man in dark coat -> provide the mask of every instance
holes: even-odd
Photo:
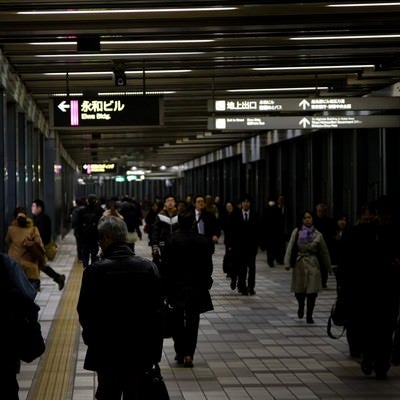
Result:
[[[35,199],[32,203],[31,208],[31,213],[32,211],[34,225],[38,228],[43,244],[46,247],[50,242],[52,238],[51,223],[50,217],[45,213],[45,205],[43,200],[39,199]],[[65,284],[66,276],[58,273],[52,268],[48,265],[40,266],[41,271],[53,279],[58,285],[59,290],[63,289]]]
[[[78,211],[76,220],[75,235],[79,244],[81,260],[84,268],[86,268],[89,264],[89,260],[93,263],[97,258],[97,254],[99,250],[98,241],[98,235],[97,224],[103,213],[102,208],[97,203],[97,199],[95,194],[90,194],[87,199],[87,205]]]
[[[25,314],[29,312],[33,304],[37,292],[28,280],[21,266],[5,254],[0,254],[0,301],[4,308],[2,315],[2,327],[0,333],[0,341],[1,345],[0,354],[0,371],[2,384],[1,387],[1,397],[8,400],[19,400],[18,394],[19,388],[16,376],[20,369],[20,360],[18,354],[18,347],[20,344],[16,342],[17,332],[16,319],[17,315]]]
[[[103,253],[103,258],[87,267],[84,271],[81,289],[77,308],[84,342],[88,347],[84,364],[85,369],[96,371],[98,378],[97,399],[104,400],[120,398],[129,399],[147,399],[149,391],[149,371],[161,360],[162,346],[162,320],[160,312],[162,304],[160,277],[156,266],[150,261],[135,255],[126,243],[127,227],[123,220],[115,217],[103,217],[100,221],[98,227],[99,242]]]
[[[177,308],[177,325],[173,337],[176,354],[176,361],[180,364],[184,363],[186,367],[193,367],[193,359],[197,344],[200,314],[214,309],[209,291],[212,285],[212,273],[213,269],[211,248],[205,236],[193,231],[192,227],[195,221],[191,213],[178,215],[179,230],[173,233],[167,241],[164,254],[163,275],[165,282],[168,302]]]

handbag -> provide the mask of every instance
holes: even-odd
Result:
[[[139,238],[138,234],[135,230],[134,232],[128,232],[127,237],[127,243],[135,243]]]
[[[153,400],[170,400],[170,399],[166,385],[162,376],[160,368],[158,364],[155,364],[150,370],[145,373],[149,383],[149,390],[147,398]]]
[[[333,305],[332,305],[327,325],[327,333],[329,337],[333,339],[337,339],[343,336],[346,329],[346,325],[348,316],[347,308],[343,296],[338,289],[338,294],[336,299]],[[342,327],[342,331],[339,335],[335,335],[332,331],[332,326],[334,325],[340,327]]]
[[[44,353],[45,349],[45,344],[41,330],[41,326],[38,320],[38,312],[40,308],[34,303],[26,304],[25,307],[29,307],[27,311],[23,313],[22,312],[17,315],[14,321],[15,337],[15,341],[17,345],[18,353],[18,358],[23,361],[29,363],[33,361]]]
[[[55,259],[57,252],[57,244],[54,242],[49,242],[44,246],[45,254],[48,259],[48,260],[52,261]]]
[[[41,268],[46,265],[45,252],[44,248],[39,243],[34,240],[33,237],[25,239],[23,243],[25,247],[30,255],[33,261],[37,262],[39,266],[39,268]]]
[[[168,303],[169,302],[165,302],[163,306],[162,313],[162,326],[163,338],[171,338],[175,332],[177,324],[179,318],[179,314],[178,310],[176,306]]]

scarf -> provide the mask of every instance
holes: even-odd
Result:
[[[304,244],[309,243],[313,240],[314,236],[315,229],[314,226],[308,227],[307,227],[303,225],[299,231],[299,237],[298,242]]]

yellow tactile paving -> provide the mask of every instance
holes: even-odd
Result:
[[[77,350],[79,334],[80,334],[78,317],[76,309],[78,294],[80,289],[83,269],[81,264],[75,263],[72,269],[57,311],[54,322],[48,336],[46,343],[46,350],[39,363],[36,378],[26,400],[65,400],[70,398],[75,372]]]

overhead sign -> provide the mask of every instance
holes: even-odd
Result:
[[[400,98],[388,97],[362,97],[364,98],[344,97],[333,98],[327,97],[321,97],[309,98],[306,97],[302,98],[256,98],[252,99],[246,98],[231,98],[209,101],[208,108],[211,112],[231,113],[258,112],[278,112],[319,111],[330,111],[369,110],[400,109]]]
[[[349,129],[372,128],[383,128],[400,127],[400,116],[394,115],[370,115],[366,116],[301,116],[291,117],[245,116],[222,117],[208,118],[208,129],[213,130],[256,130],[279,129]]]
[[[115,126],[155,126],[161,124],[160,107],[160,96],[113,96],[78,98],[64,98],[57,100],[53,100],[53,111],[54,127],[92,127]]]
[[[87,173],[89,175],[93,173],[115,173],[116,171],[116,164],[114,163],[101,163],[99,164],[84,164],[82,167],[83,172]]]

